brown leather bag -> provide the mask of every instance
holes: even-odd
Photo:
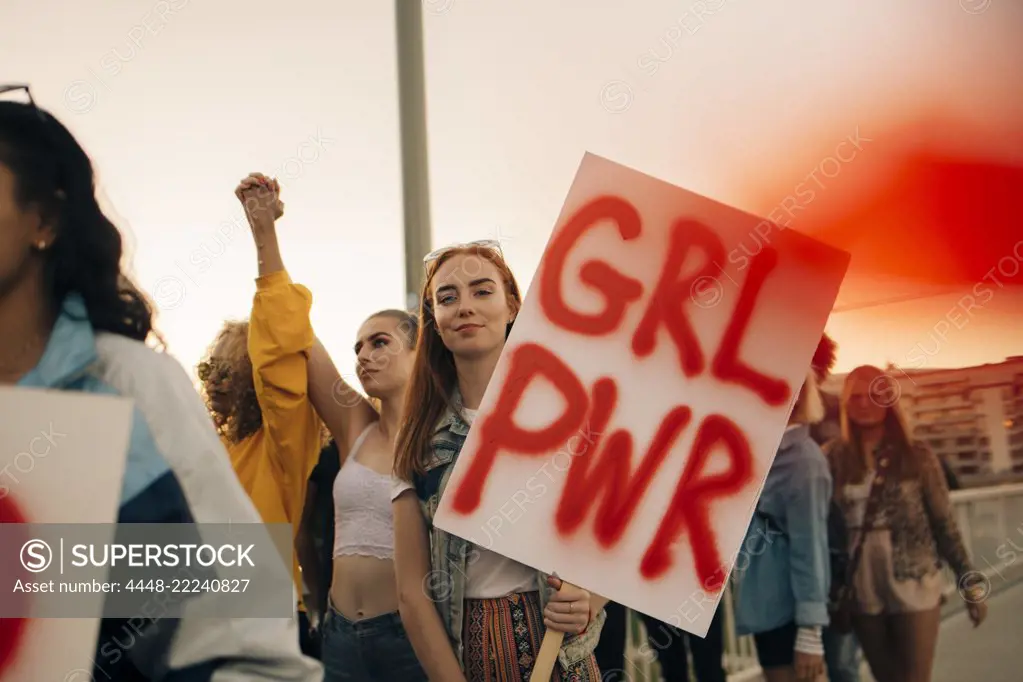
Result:
[[[859,536],[851,554],[851,558],[847,569],[844,583],[833,587],[831,603],[829,607],[829,629],[844,634],[852,631],[852,615],[856,609],[856,598],[854,580],[862,555],[862,545],[867,533],[872,528],[880,506],[881,494],[887,481],[891,455],[884,453],[878,459],[876,472],[867,501]]]

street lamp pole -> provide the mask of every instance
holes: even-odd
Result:
[[[428,172],[424,53],[422,17],[422,2],[418,0],[395,0],[399,114],[400,124],[403,206],[406,303],[409,310],[418,310],[418,297],[424,273],[422,258],[430,250],[431,237]]]

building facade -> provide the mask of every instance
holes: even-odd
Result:
[[[964,484],[1023,475],[1023,356],[1014,356],[1001,363],[954,369],[905,370],[892,366],[888,367],[889,375],[899,383],[900,405],[908,421],[914,437],[929,444],[936,454],[945,460]],[[822,388],[827,392],[837,396],[840,392],[845,375],[832,375]]]

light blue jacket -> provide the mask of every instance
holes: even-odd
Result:
[[[261,523],[260,517],[238,481],[206,409],[183,368],[171,357],[124,336],[94,332],[81,297],[74,293],[67,298],[39,364],[19,382],[19,386],[121,396],[134,400],[133,419],[118,518],[118,523]],[[187,610],[181,619],[158,619],[137,635],[138,623],[108,618],[101,621],[92,680],[124,679],[129,661],[146,677],[171,682],[232,682],[246,680],[320,681],[322,666],[300,654],[295,618],[229,619],[189,618]]]
[[[738,582],[738,596],[735,614],[737,633],[745,634],[765,632],[793,622],[802,627],[825,626],[829,620],[827,607],[830,584],[830,564],[827,529],[827,520],[832,494],[832,480],[827,462],[819,447],[811,438],[809,426],[799,426],[786,431],[767,477],[752,521],[736,561],[733,576]]]

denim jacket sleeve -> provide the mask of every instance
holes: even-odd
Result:
[[[832,479],[826,462],[815,444],[807,443],[805,447],[809,452],[787,487],[785,497],[787,530],[789,539],[791,586],[795,602],[795,619],[798,627],[826,626],[829,621],[827,604],[830,586],[830,564],[827,523],[832,493]]]
[[[559,663],[566,672],[583,660],[593,654],[599,640],[606,617],[606,611],[602,609],[595,617],[584,632],[578,635],[566,635],[558,656]]]

